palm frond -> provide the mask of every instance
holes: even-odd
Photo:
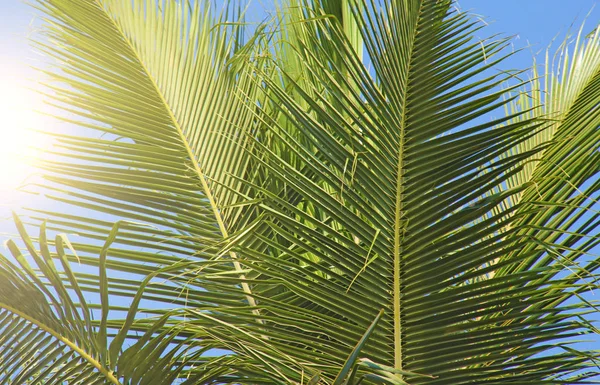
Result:
[[[106,319],[109,309],[105,266],[101,264],[100,274],[102,303],[101,322],[94,321],[92,312],[67,259],[65,249],[71,243],[62,235],[57,236],[55,243],[61,267],[57,266],[51,256],[43,224],[40,236],[40,252],[36,249],[20,221],[16,218],[20,233],[29,253],[27,259],[12,240],[7,244],[17,265],[1,255],[0,324],[0,348],[2,352],[0,363],[0,382],[14,384],[44,383],[49,384],[77,383],[84,384],[172,384],[186,366],[186,360],[195,361],[199,351],[189,350],[188,344],[172,344],[178,334],[177,327],[163,328],[169,317],[165,316],[146,321],[150,326],[144,334],[128,346],[123,344],[134,319],[143,313],[138,312],[138,300],[128,311],[127,320],[113,338],[108,339]],[[138,299],[144,289],[146,281],[140,285]]]
[[[477,118],[512,101],[494,90],[513,75],[507,74],[480,76],[500,62],[505,40],[474,42],[471,35],[476,26],[467,15],[452,12],[449,1],[399,2],[350,2],[375,73],[368,72],[337,19],[312,17],[294,25],[303,30],[302,38],[290,43],[303,70],[314,78],[310,81],[296,81],[297,68],[289,76],[283,63],[281,73],[292,92],[269,77],[264,77],[273,105],[286,118],[269,121],[280,133],[280,140],[296,158],[295,163],[264,145],[262,149],[269,157],[262,165],[289,193],[285,195],[263,189],[263,207],[277,239],[262,239],[269,247],[268,252],[239,251],[250,259],[244,263],[261,272],[277,293],[273,298],[259,300],[265,317],[295,310],[294,318],[304,318],[298,325],[271,319],[260,328],[269,332],[269,344],[300,358],[309,349],[314,367],[336,367],[333,351],[350,351],[350,340],[355,339],[381,307],[388,309],[375,338],[365,350],[370,357],[399,369],[435,376],[410,382],[431,384],[464,383],[556,383],[586,368],[589,361],[571,349],[558,354],[554,347],[569,346],[569,339],[591,330],[574,316],[590,312],[588,303],[564,304],[573,292],[591,288],[581,277],[593,278],[593,269],[578,269],[578,279],[559,279],[569,268],[559,264],[496,275],[485,281],[474,279],[485,273],[512,270],[528,259],[547,251],[538,237],[521,235],[530,227],[524,217],[539,215],[539,208],[526,205],[500,206],[503,201],[534,190],[539,176],[507,188],[507,181],[525,168],[524,164],[551,146],[547,142],[507,155],[508,150],[537,139],[547,126],[524,111],[487,123],[476,123]],[[595,165],[593,150],[584,159]],[[312,334],[299,325],[313,324]],[[553,305],[540,306],[542,298]]]
[[[51,105],[57,108],[60,118],[81,128],[77,135],[55,133],[56,146],[42,166],[47,172],[44,188],[50,198],[77,208],[77,212],[36,211],[31,217],[36,221],[47,220],[49,229],[77,234],[82,238],[74,245],[82,252],[82,262],[95,265],[97,260],[84,254],[99,254],[99,243],[107,237],[115,219],[129,221],[120,230],[106,263],[111,270],[145,274],[183,259],[191,262],[214,257],[223,242],[254,216],[245,203],[239,201],[246,191],[238,178],[252,179],[250,150],[253,127],[251,110],[245,107],[249,98],[258,103],[257,88],[248,69],[230,64],[237,51],[241,56],[246,50],[240,39],[242,27],[234,23],[239,16],[234,5],[219,14],[208,2],[199,2],[193,6],[170,1],[159,8],[154,0],[138,2],[51,0],[37,2],[38,6],[48,17],[45,39],[38,40],[37,48],[62,64],[60,70],[48,72]],[[243,282],[246,301],[252,303],[251,289]],[[235,255],[231,254],[233,270],[242,271]],[[102,133],[103,137],[97,138],[93,131]]]

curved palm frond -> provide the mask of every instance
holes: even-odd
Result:
[[[124,246],[111,251],[113,257],[107,262],[110,269],[147,274],[157,267],[168,265],[183,258],[193,261],[213,256],[216,248],[253,215],[238,200],[244,190],[237,178],[251,178],[248,138],[253,130],[251,111],[243,107],[246,97],[258,101],[257,90],[248,71],[242,67],[233,73],[228,65],[234,51],[242,51],[235,27],[218,26],[234,16],[226,12],[216,17],[208,2],[200,2],[191,7],[171,2],[158,9],[155,1],[142,1],[131,4],[118,1],[58,1],[38,1],[39,7],[50,19],[46,31],[47,39],[37,43],[38,48],[61,63],[60,71],[50,72],[52,105],[68,113],[62,120],[105,134],[101,139],[83,132],[77,135],[55,134],[58,145],[42,167],[48,171],[46,188],[52,198],[84,210],[76,213],[42,212],[37,217],[48,217],[49,228],[70,231],[90,240],[105,240],[112,227],[112,218],[125,219],[138,224],[124,226],[116,242]],[[75,246],[83,253],[100,251],[94,242],[81,242]],[[147,252],[135,251],[135,247],[145,247]],[[241,270],[233,255],[235,270]],[[84,262],[94,264],[93,259],[83,258]],[[243,284],[246,293],[250,294],[250,288]]]
[[[268,121],[281,131],[281,140],[301,161],[292,162],[266,146],[261,150],[270,155],[262,166],[289,191],[287,196],[265,190],[263,207],[277,239],[262,239],[269,247],[269,253],[243,249],[239,253],[250,258],[244,262],[267,277],[276,296],[261,298],[262,316],[272,315],[275,319],[260,328],[270,328],[269,344],[305,360],[303,352],[310,351],[311,364],[320,368],[336,368],[336,356],[330,352],[346,351],[381,306],[388,310],[377,335],[365,350],[372,358],[401,370],[430,374],[436,378],[413,379],[410,383],[568,383],[582,380],[596,352],[581,353],[569,347],[575,337],[595,330],[578,318],[594,310],[593,304],[576,300],[581,292],[594,287],[595,258],[572,274],[572,263],[583,257],[587,250],[571,250],[569,264],[547,262],[557,260],[538,233],[528,234],[534,226],[527,218],[553,215],[527,199],[548,178],[536,171],[521,183],[508,184],[535,158],[565,148],[539,138],[547,133],[547,121],[518,111],[494,122],[480,123],[475,119],[496,108],[508,105],[511,100],[502,100],[503,92],[488,93],[512,75],[480,76],[498,63],[503,41],[478,42],[470,40],[476,27],[466,15],[452,12],[449,1],[397,2],[350,2],[376,75],[367,71],[337,20],[308,12],[295,26],[303,31],[292,50],[311,80],[299,79],[296,66],[289,75],[283,63],[281,73],[293,91],[266,79],[273,109],[279,110],[292,132],[279,120]],[[576,122],[590,122],[581,142],[570,144],[586,152],[570,160],[588,174],[580,183],[597,180],[595,122],[598,95],[590,94]],[[544,230],[554,238],[571,234],[569,225]],[[594,222],[589,222],[577,232],[593,235]],[[548,206],[554,206],[562,198],[547,192]],[[293,321],[276,319],[293,310]],[[577,203],[573,204],[580,213],[587,210]],[[488,280],[476,279],[493,272]]]
[[[68,260],[65,248],[73,249],[65,235],[58,235],[55,240],[56,252],[61,268],[54,263],[46,236],[45,223],[41,227],[39,252],[34,246],[19,219],[15,217],[20,233],[29,253],[27,259],[12,240],[7,244],[17,265],[1,255],[0,320],[0,348],[2,355],[0,362],[0,383],[29,384],[33,383],[56,384],[72,383],[85,384],[154,384],[159,385],[172,384],[184,370],[195,363],[202,352],[198,347],[190,349],[191,344],[177,342],[178,326],[165,326],[169,319],[168,315],[146,319],[147,330],[134,341],[128,340],[130,347],[124,344],[135,319],[144,313],[138,310],[139,300],[147,282],[142,282],[135,301],[127,313],[127,319],[115,335],[109,335],[106,321],[109,310],[106,269],[105,264],[100,262],[100,295],[102,299],[101,322],[93,321],[94,313],[87,303],[87,296],[82,290]]]
[[[562,251],[573,251],[581,255],[591,251],[596,243],[596,202],[598,169],[597,162],[599,112],[596,101],[598,97],[598,77],[600,73],[600,46],[597,33],[584,39],[580,30],[572,55],[567,44],[563,44],[559,54],[561,59],[556,67],[546,55],[545,94],[543,105],[539,83],[535,80],[531,98],[523,99],[520,107],[513,105],[513,110],[520,108],[531,109],[535,118],[547,120],[542,138],[532,138],[536,143],[544,142],[550,144],[539,157],[530,159],[522,172],[508,182],[507,187],[532,181],[536,181],[515,202],[521,203],[524,211],[534,207],[543,208],[535,214],[524,216],[520,221],[529,226],[520,233],[535,238],[545,246],[546,254],[562,255],[558,258],[563,260]],[[526,269],[536,264],[538,255],[527,260],[520,268]],[[543,260],[543,264],[555,263],[556,259],[551,257]],[[564,256],[564,263],[571,265],[570,257]],[[515,147],[510,153],[517,153],[523,150]],[[530,141],[526,145],[531,148],[535,144]],[[575,246],[577,250],[570,250]]]

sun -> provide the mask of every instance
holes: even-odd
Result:
[[[27,88],[23,81],[18,77],[13,78],[3,75],[0,79],[0,203],[7,204],[12,198],[15,193],[27,180],[34,172],[34,162],[37,158],[41,135],[34,130],[41,129],[42,118],[36,111],[41,109],[42,103],[41,95],[32,90]]]

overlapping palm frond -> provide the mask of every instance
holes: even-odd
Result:
[[[40,253],[22,232],[37,269],[24,275],[7,260],[3,265],[9,282],[30,293],[55,332],[85,351],[98,365],[65,348],[81,364],[63,381],[96,381],[104,364],[120,383],[141,383],[157,375],[163,383],[271,383],[350,384],[366,381],[399,384],[575,384],[591,379],[597,351],[577,351],[572,343],[581,334],[596,332],[587,315],[596,307],[583,293],[597,287],[594,273],[599,264],[591,252],[597,241],[598,139],[600,80],[597,34],[577,45],[575,57],[547,87],[547,97],[536,87],[518,108],[510,93],[522,86],[511,72],[493,71],[502,61],[508,39],[475,40],[474,33],[482,25],[452,7],[452,0],[302,0],[285,2],[272,32],[266,25],[245,39],[236,2],[219,13],[207,1],[38,0],[38,7],[47,15],[46,36],[37,46],[59,63],[57,69],[49,72],[50,99],[62,119],[90,132],[53,134],[57,144],[45,163],[47,195],[77,211],[34,211],[33,220],[48,221],[48,229],[80,234],[73,244],[79,255],[63,252],[60,237],[52,254],[44,235],[40,236]],[[56,368],[39,358],[32,372],[18,372],[26,361],[16,353],[10,379],[42,378]],[[3,320],[3,336],[20,327],[38,341],[48,336],[25,321],[6,316]],[[52,260],[81,261],[82,267],[55,273]],[[506,117],[488,121],[486,115],[507,107]],[[21,312],[36,320],[43,318],[24,304]],[[143,357],[157,358],[146,375]]]
[[[282,139],[302,161],[299,165],[263,148],[271,157],[262,166],[298,197],[297,203],[266,190],[263,205],[278,240],[263,239],[270,247],[269,253],[240,252],[253,257],[252,268],[261,271],[280,292],[275,302],[263,314],[278,314],[296,308],[299,320],[304,308],[307,315],[297,324],[269,325],[273,330],[269,343],[287,351],[312,351],[314,366],[336,367],[329,352],[349,349],[347,338],[365,327],[380,307],[388,309],[378,335],[365,350],[375,360],[393,365],[399,369],[429,374],[435,377],[415,379],[409,383],[445,384],[478,383],[565,383],[579,381],[596,353],[578,353],[570,348],[569,339],[594,330],[576,317],[595,309],[590,302],[565,302],[594,287],[595,258],[571,275],[572,263],[546,263],[557,258],[538,234],[526,234],[532,227],[527,218],[550,215],[547,210],[518,197],[533,193],[548,177],[526,169],[534,158],[547,155],[555,148],[565,148],[544,139],[548,121],[523,110],[496,121],[479,123],[478,117],[510,102],[501,99],[502,93],[488,93],[510,78],[510,73],[480,78],[483,71],[497,65],[503,41],[470,41],[475,26],[466,15],[451,12],[450,2],[350,2],[376,75],[367,71],[341,26],[336,20],[308,14],[294,51],[311,81],[295,81],[298,71],[288,74],[284,64],[281,72],[292,89],[282,89],[275,81],[267,84],[273,103],[302,136],[302,142],[281,123]],[[594,180],[598,142],[590,137],[582,147],[588,151],[573,164],[588,170],[586,181]],[[598,95],[591,95],[582,113],[594,116]],[[559,226],[546,230],[554,237],[569,235],[569,227]],[[591,222],[579,231],[593,237]],[[509,184],[522,173],[529,174],[527,180]],[[582,257],[585,252],[573,250],[572,260]],[[309,340],[304,324],[314,325]],[[548,193],[549,206],[558,202]],[[526,265],[531,259],[540,261],[536,266]],[[598,124],[592,121],[588,129],[593,132]],[[491,276],[485,280],[476,279],[484,274]]]
[[[52,105],[68,113],[60,115],[63,119],[80,127],[78,135],[54,134],[57,144],[51,158],[42,165],[47,171],[45,190],[52,198],[78,208],[76,212],[40,212],[35,218],[48,218],[48,228],[78,233],[82,242],[75,242],[84,263],[96,264],[96,258],[86,258],[86,253],[98,254],[100,246],[94,240],[103,241],[112,229],[114,218],[124,220],[107,263],[110,269],[143,275],[181,260],[200,261],[214,256],[224,240],[253,216],[238,199],[246,191],[238,179],[252,180],[249,155],[253,127],[251,110],[245,108],[246,98],[258,102],[257,88],[248,69],[229,65],[234,53],[245,51],[239,38],[241,26],[226,24],[237,19],[234,5],[219,14],[206,1],[189,5],[170,1],[160,6],[154,1],[58,1],[38,1],[38,6],[49,18],[44,38],[37,44],[38,48],[62,64],[59,71],[48,72]],[[121,293],[132,296],[136,291],[137,280],[124,277],[118,280]],[[234,254],[223,257],[234,260],[230,270],[241,270]],[[103,133],[101,138],[82,132],[84,128]],[[154,299],[171,302],[173,298],[155,294]],[[172,284],[159,290],[172,292],[177,289]],[[249,287],[244,283],[244,292],[250,293]],[[179,280],[185,284],[190,277]]]
[[[138,311],[139,298],[144,290],[145,282],[141,283],[136,300],[128,312],[126,321],[118,332],[109,339],[106,321],[109,309],[106,265],[100,262],[100,294],[102,298],[101,322],[93,321],[93,313],[86,302],[88,298],[81,288],[68,260],[65,248],[75,252],[65,235],[58,235],[55,241],[57,258],[53,259],[47,239],[45,225],[42,225],[39,239],[40,251],[36,249],[18,218],[16,222],[33,264],[28,261],[13,241],[7,243],[16,264],[2,255],[0,299],[0,348],[2,355],[0,362],[0,382],[4,384],[65,384],[172,384],[187,367],[195,363],[202,353],[202,349],[190,349],[191,344],[176,341],[178,326],[169,326],[169,333],[160,332],[170,318],[166,316],[146,320],[146,324],[151,326],[129,346],[123,344],[135,319],[144,313]]]
[[[555,66],[547,53],[544,78],[546,91],[543,98],[539,86],[539,81],[535,80],[531,98],[523,99],[520,107],[513,106],[513,110],[524,107],[531,110],[535,117],[546,121],[542,136],[526,143],[530,147],[541,142],[549,143],[548,148],[539,156],[528,160],[525,170],[509,181],[507,187],[535,181],[515,202],[523,205],[523,210],[535,207],[541,208],[536,214],[523,217],[521,221],[529,226],[521,235],[532,237],[545,245],[546,250],[560,250],[550,253],[556,256],[585,241],[586,246],[577,249],[580,255],[592,250],[596,242],[595,221],[598,170],[598,130],[600,113],[596,101],[598,97],[598,77],[600,73],[600,47],[597,32],[585,39],[579,32],[572,53],[565,42],[557,54],[559,61]],[[521,267],[527,269],[537,260],[533,257]],[[553,263],[553,258],[545,258],[543,264]],[[563,262],[570,265],[569,258],[565,254]],[[523,149],[515,148],[510,153],[518,153]]]

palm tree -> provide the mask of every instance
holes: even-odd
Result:
[[[61,204],[55,211],[30,209],[24,222],[15,217],[25,250],[9,240],[10,258],[2,257],[0,272],[0,382],[4,384],[164,384],[247,383],[356,384],[360,382],[403,384],[593,384],[598,353],[575,344],[586,334],[599,333],[592,321],[597,306],[588,294],[596,288],[598,228],[600,89],[600,32],[575,38],[575,47],[562,46],[556,65],[548,57],[544,76],[522,83],[517,72],[495,70],[506,56],[507,39],[474,39],[482,24],[454,8],[451,0],[291,0],[281,6],[270,22],[255,28],[244,22],[244,5],[233,0],[220,7],[207,0],[37,0],[34,5],[45,15],[44,28],[35,45],[54,62],[46,72],[49,104],[71,130],[49,133],[56,143],[41,166],[45,172],[41,191]],[[26,226],[39,226],[39,237],[30,239]]]

